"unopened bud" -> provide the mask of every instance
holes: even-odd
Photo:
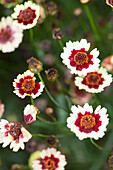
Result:
[[[52,1],[47,3],[46,2],[45,7],[46,9],[48,14],[51,15],[55,15],[57,12],[57,6],[55,2]]]
[[[31,58],[27,60],[28,65],[29,63],[28,67],[31,72],[36,73],[41,72],[43,69],[43,64],[35,58],[33,57],[31,57]]]
[[[80,0],[81,3],[84,4],[88,3],[90,0]]]
[[[59,145],[59,141],[57,137],[53,135],[52,135],[46,139],[46,142],[49,147],[57,147]]]
[[[13,166],[12,164],[11,170],[22,170],[22,167],[18,164],[14,164]]]
[[[49,81],[53,81],[57,79],[58,77],[58,71],[56,69],[52,68],[50,69],[49,69],[46,71],[45,71],[47,78]]]
[[[49,107],[47,108],[46,108],[45,112],[48,116],[49,115],[53,113],[53,109]]]
[[[61,40],[63,36],[60,28],[54,28],[52,32],[53,39],[57,40]]]

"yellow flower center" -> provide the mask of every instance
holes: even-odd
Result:
[[[25,79],[22,84],[22,89],[27,92],[30,91],[34,90],[35,86],[35,81],[31,79]]]
[[[84,127],[85,129],[89,129],[94,127],[96,123],[95,120],[95,118],[91,115],[86,115],[82,117],[80,123],[80,125]]]
[[[88,58],[87,54],[82,52],[78,52],[74,57],[74,60],[77,65],[83,65],[84,63],[88,63]]]

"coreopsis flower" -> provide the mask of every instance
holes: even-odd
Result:
[[[108,162],[110,167],[113,167],[113,156],[112,154],[109,158]]]
[[[93,113],[93,107],[88,105],[90,104],[86,103],[83,107],[79,106],[79,104],[77,108],[74,104],[71,108],[72,112],[73,113],[69,115],[71,116],[67,118],[67,127],[71,129],[72,133],[73,131],[79,139],[82,140],[85,138],[94,138],[96,140],[103,137],[105,134],[104,132],[107,130],[106,127],[108,125],[109,121],[108,114],[106,114],[107,110],[105,107],[101,108],[100,104]]]
[[[19,5],[16,5],[15,9],[14,7],[14,11],[15,11],[12,15],[13,18],[16,19],[17,24],[24,29],[28,29],[34,27],[37,23],[37,21],[39,17],[40,13],[39,14],[40,9],[39,5],[36,4],[31,2],[32,1],[27,1],[29,2],[25,2],[23,6],[23,4]]]
[[[81,41],[80,42],[76,41],[77,42],[72,42],[70,41],[66,43],[66,47],[64,47],[64,51],[65,52],[61,53],[61,57],[63,60],[62,62],[71,70],[71,74],[75,73],[76,74],[81,75],[85,75],[89,72],[93,71],[99,67],[99,62],[101,61],[97,58],[99,54],[99,50],[98,52],[97,48],[93,49],[89,54],[88,51],[90,47],[90,43],[89,42],[88,44],[86,39],[81,39]]]
[[[27,70],[27,71],[23,73],[25,74],[19,74],[17,77],[17,79],[14,79],[13,85],[15,89],[13,92],[18,96],[22,98],[25,98],[25,96],[32,96],[32,98],[35,98],[39,96],[43,90],[44,86],[42,83],[42,82],[35,83],[36,78],[35,78],[33,73],[31,71]]]
[[[3,143],[2,147],[4,148],[5,147],[9,145],[10,143],[10,148],[11,150],[13,147],[13,151],[16,152],[21,148],[23,151],[24,149],[24,142],[28,142],[29,140],[32,136],[20,123],[10,123],[6,120],[5,119],[1,119],[0,124],[0,143]]]
[[[36,116],[39,112],[39,108],[38,110],[37,106],[28,104],[24,109],[24,118],[25,122],[29,124],[35,121],[36,121]]]
[[[113,8],[113,0],[106,0],[106,3]]]
[[[51,170],[49,169],[54,170],[64,170],[64,167],[67,163],[64,155],[61,154],[61,152],[56,150],[57,149],[52,148],[48,148],[46,149],[41,151],[40,154],[40,158],[34,161],[33,162],[32,166],[33,170],[38,170],[36,169],[41,170],[45,170],[43,169],[47,170]]]
[[[0,118],[1,118],[4,112],[4,103],[3,105],[0,99]]]
[[[4,52],[2,53],[12,52],[16,49],[14,48],[18,48],[19,45],[22,41],[23,34],[23,30],[20,28],[18,26],[14,20],[12,18],[8,16],[7,18],[3,17],[2,18],[0,24],[0,51]]]
[[[76,77],[75,80],[75,85],[79,87],[79,89],[83,89],[87,91],[88,92],[95,93],[99,93],[104,90],[104,88],[110,85],[112,81],[112,75],[107,73],[106,69],[102,67],[93,72],[87,73],[87,75],[83,77]]]
[[[113,72],[113,55],[112,55],[108,57],[103,60],[101,65],[107,69],[107,71],[111,72],[112,74]]]

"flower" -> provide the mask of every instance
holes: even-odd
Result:
[[[70,41],[66,43],[66,47],[64,47],[64,51],[65,52],[61,53],[61,57],[63,60],[62,62],[71,70],[71,74],[75,73],[76,74],[81,75],[79,76],[83,75],[86,75],[88,72],[95,71],[93,70],[99,67],[99,62],[101,61],[97,58],[99,54],[99,52],[96,48],[94,49],[88,54],[88,51],[90,47],[90,43],[89,42],[88,44],[86,39],[81,39],[81,41],[80,42],[76,41],[77,42],[72,42]]]
[[[109,74],[109,76],[105,68],[102,67],[93,72],[87,73],[88,74],[84,77],[76,77],[75,80],[75,85],[79,87],[79,89],[84,89],[88,92],[94,93],[98,93],[104,90],[104,88],[110,85],[112,81],[112,75]]]
[[[46,8],[48,14],[51,15],[51,16],[56,14],[57,12],[57,6],[55,2],[51,1],[49,3],[48,1],[45,5],[45,9]]]
[[[39,112],[38,108],[34,105],[31,105],[29,104],[25,107],[24,112],[24,119],[26,123],[31,123],[35,121],[36,121],[36,116]]]
[[[5,119],[1,119],[0,124],[0,143],[3,143],[2,147],[4,148],[5,147],[9,145],[10,143],[10,149],[14,148],[13,149],[13,151],[16,152],[19,150],[20,147],[23,151],[24,149],[24,142],[28,142],[29,140],[32,136],[20,123],[10,123],[6,120]]]
[[[113,72],[113,55],[112,55],[108,57],[103,60],[101,65],[107,69],[107,71],[111,72],[112,74]]]
[[[33,27],[37,24],[37,20],[38,20],[40,14],[39,13],[40,8],[39,5],[35,5],[37,4],[30,2],[32,1],[27,1],[29,2],[25,2],[23,6],[23,4],[19,5],[16,5],[15,9],[14,7],[14,11],[15,11],[12,15],[13,18],[17,20],[16,21],[18,24],[20,26],[24,29],[28,29]]]
[[[4,112],[4,103],[3,105],[0,99],[0,118],[1,118]]]
[[[107,5],[111,6],[113,9],[113,0],[106,0]]]
[[[23,30],[21,28],[20,29],[12,18],[8,16],[7,18],[3,17],[2,18],[0,24],[0,51],[2,51],[4,53],[11,52],[15,50],[16,47],[17,49],[19,45],[22,41],[23,33],[22,34]]]
[[[39,96],[43,90],[44,86],[42,83],[42,82],[35,83],[36,78],[35,78],[33,73],[31,71],[27,70],[27,71],[23,73],[25,74],[19,74],[17,77],[17,79],[14,79],[13,85],[15,89],[13,92],[18,96],[22,98],[25,98],[25,96],[32,96],[32,98],[35,98]]]
[[[38,160],[34,161],[33,162],[32,166],[33,170],[38,170],[36,169],[41,170],[45,169],[47,170],[51,170],[49,169],[53,170],[55,169],[55,170],[59,169],[57,170],[64,170],[64,167],[67,163],[64,155],[61,154],[61,152],[56,150],[57,149],[52,148],[48,148],[46,149],[41,151],[40,154],[40,158]]]
[[[67,127],[71,129],[72,133],[73,131],[79,139],[82,140],[85,138],[94,138],[96,140],[103,137],[104,136],[104,132],[107,130],[106,127],[109,122],[108,114],[106,114],[107,110],[106,108],[101,108],[100,104],[93,113],[93,109],[91,105],[90,107],[88,103],[86,103],[83,107],[79,106],[79,104],[77,108],[74,104],[71,108],[71,109],[73,113],[69,115],[71,116],[67,118]]]

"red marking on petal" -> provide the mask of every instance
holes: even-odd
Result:
[[[24,119],[26,123],[29,123],[27,124],[34,122],[35,120],[33,118],[31,114],[27,114],[29,115],[24,115]]]

